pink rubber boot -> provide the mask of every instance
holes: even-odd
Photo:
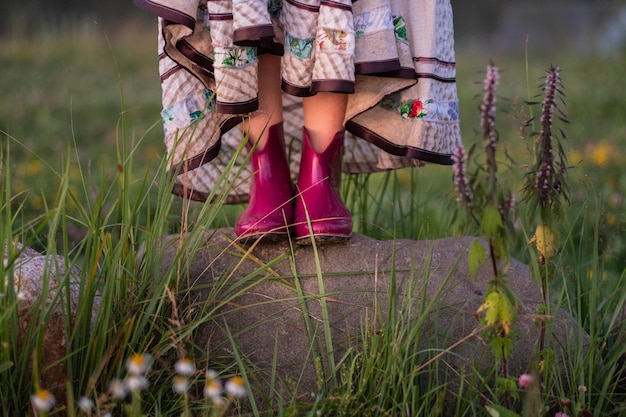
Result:
[[[286,154],[284,141],[283,126],[282,122],[269,127],[267,142],[262,150],[255,149],[250,158],[253,175],[250,189],[248,206],[237,220],[235,226],[235,232],[239,237],[251,239],[262,237],[266,239],[275,240],[286,238],[293,218],[293,186]]]
[[[303,129],[302,153],[294,212],[294,232],[297,243],[302,244],[312,244],[311,234],[317,243],[328,243],[347,240],[351,237],[353,223],[350,212],[343,203],[334,185],[339,181],[341,162],[341,154],[344,138],[344,131],[337,132],[328,146],[322,153],[316,153],[311,146],[307,130]],[[307,214],[311,224],[309,229]]]

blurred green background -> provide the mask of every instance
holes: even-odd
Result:
[[[96,194],[102,178],[116,178],[120,139],[135,147],[134,156],[138,182],[145,177],[144,171],[156,168],[162,155],[160,116],[160,90],[157,67],[155,18],[136,8],[130,0],[94,1],[26,1],[0,3],[0,127],[5,161],[10,154],[12,192],[18,195],[13,201],[21,205],[27,218],[43,211],[53,200],[63,162],[72,159],[70,174],[80,184],[87,182],[86,198]],[[597,228],[602,244],[602,255],[620,272],[626,264],[626,182],[624,146],[626,142],[626,97],[624,87],[626,68],[626,3],[622,1],[596,0],[583,1],[529,0],[523,2],[487,0],[479,1],[454,0],[457,52],[457,71],[463,134],[466,145],[479,142],[477,114],[485,66],[492,60],[501,70],[498,130],[521,171],[531,160],[528,151],[529,141],[523,139],[519,128],[530,109],[523,102],[535,96],[545,70],[552,64],[561,66],[567,97],[566,113],[572,123],[566,126],[572,177],[573,219],[580,208],[592,206],[600,220]],[[449,234],[449,217],[443,216],[452,201],[449,168],[429,167],[418,171],[419,194],[427,215],[429,238]],[[408,189],[412,183],[399,174],[399,186]],[[382,214],[380,228],[394,227],[383,222],[392,216]],[[518,188],[520,177],[509,179],[512,189]],[[234,220],[232,216],[223,218],[225,225]],[[399,233],[416,229],[398,227]]]

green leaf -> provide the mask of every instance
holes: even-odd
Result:
[[[469,249],[468,258],[468,266],[470,274],[473,278],[477,278],[478,269],[481,263],[483,264],[487,262],[487,257],[486,252],[482,244],[478,240],[474,240],[471,244]]]
[[[509,261],[508,244],[508,240],[500,236],[493,236],[491,240],[493,249],[494,255],[497,260],[504,261],[505,265],[502,266],[508,266]],[[505,231],[502,228],[501,231]]]
[[[506,296],[502,295],[499,300],[498,307],[498,316],[500,324],[504,330],[507,335],[509,334],[511,325],[515,321],[516,315],[515,309],[512,304],[510,299]]]
[[[493,404],[495,405],[489,405],[485,406],[486,409],[489,414],[493,417],[519,417],[521,416],[513,411],[509,410],[504,407],[497,405]]]
[[[501,294],[495,291],[490,293],[486,296],[485,300],[482,305],[478,308],[477,313],[485,312],[485,320],[487,325],[492,325],[496,324],[498,317],[498,307],[500,302]]]
[[[513,349],[513,343],[511,337],[507,336],[496,336],[492,334],[488,342],[492,350],[492,352],[496,361],[499,362],[510,357]]]
[[[498,235],[499,230],[503,227],[502,219],[500,213],[496,207],[492,205],[486,205],[483,210],[481,222],[481,229],[484,235],[489,238]]]
[[[506,394],[515,399],[519,399],[518,379],[510,376],[506,378],[504,377],[496,377],[495,388],[496,386],[496,392],[502,399]]]
[[[510,299],[505,295],[497,291],[488,293],[482,305],[478,308],[477,313],[485,312],[485,321],[487,325],[498,325],[508,336],[512,324],[515,320],[516,316],[516,311]]]

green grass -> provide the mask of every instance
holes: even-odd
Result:
[[[125,361],[135,352],[151,352],[160,363],[171,363],[194,348],[193,336],[202,323],[212,319],[220,304],[203,308],[196,321],[174,320],[187,317],[168,295],[173,292],[185,297],[183,285],[186,262],[192,262],[205,228],[232,224],[241,207],[223,208],[219,203],[187,206],[170,194],[162,162],[159,89],[153,33],[139,30],[131,35],[125,31],[108,39],[100,34],[63,35],[31,40],[7,40],[0,52],[2,65],[0,112],[2,139],[0,166],[0,240],[5,244],[17,240],[46,253],[62,255],[68,265],[81,269],[78,314],[70,314],[66,303],[36,304],[26,335],[27,344],[18,350],[14,330],[22,319],[14,287],[0,280],[0,410],[2,415],[23,415],[29,408],[29,397],[37,387],[39,370],[32,367],[45,352],[42,337],[45,324],[58,304],[65,316],[69,398],[105,399],[109,381],[124,374]],[[501,96],[498,130],[516,166],[501,182],[518,190],[525,164],[531,163],[529,140],[519,134],[526,100],[535,95],[543,72],[551,62],[562,66],[567,95],[568,133],[571,164],[572,203],[560,225],[561,246],[550,291],[553,300],[576,318],[590,335],[591,348],[585,355],[579,346],[570,346],[564,375],[548,360],[543,400],[553,416],[564,397],[573,400],[569,415],[580,415],[583,407],[599,415],[622,415],[626,399],[620,371],[626,354],[622,313],[626,299],[626,263],[625,214],[626,176],[623,172],[626,122],[622,115],[626,100],[619,87],[626,64],[625,56],[599,57],[566,51],[547,57],[516,55],[497,57],[458,51],[458,81],[465,144],[479,143],[477,109],[484,70],[490,58],[502,69]],[[451,382],[438,373],[446,364],[432,359],[432,351],[415,351],[423,330],[422,324],[390,318],[380,334],[363,338],[358,350],[335,365],[334,381],[308,401],[287,400],[270,411],[249,406],[251,414],[316,415],[442,415],[442,393]],[[422,169],[344,178],[344,192],[355,216],[356,230],[378,238],[431,239],[478,231],[472,227],[462,227],[455,215],[450,168],[431,166]],[[204,401],[187,401],[171,392],[172,367],[161,366],[150,373],[151,387],[135,405],[152,416],[181,415],[188,406],[204,416],[211,410]],[[472,375],[457,385],[455,415],[486,415],[484,399],[500,404],[502,399],[492,382],[480,375]],[[226,376],[245,373],[250,365],[236,352],[232,358],[195,357],[198,369],[217,368]],[[158,254],[163,235],[189,230],[170,269],[161,272]],[[526,243],[533,227],[521,220],[512,241],[513,256],[535,266],[538,260]],[[60,397],[61,414],[80,415],[73,402]],[[267,274],[267,265],[244,280],[244,286]],[[436,316],[436,307],[423,300],[420,307]],[[327,355],[333,343],[327,338],[318,355]],[[89,312],[97,295],[99,304],[92,324]],[[4,276],[12,276],[12,262],[0,268]],[[530,401],[531,395],[520,395],[517,408]],[[232,287],[229,293],[234,298],[244,287]],[[135,262],[140,249],[144,254],[142,263]],[[396,308],[407,309],[415,304],[407,302]],[[230,284],[221,281],[211,292]],[[9,260],[18,254],[10,250]],[[69,275],[62,280],[69,287]]]

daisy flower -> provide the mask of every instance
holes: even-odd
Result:
[[[91,413],[91,412],[95,406],[93,401],[85,396],[81,396],[79,399],[77,404],[80,410],[85,413]]]
[[[139,376],[144,375],[148,372],[152,363],[153,359],[152,355],[146,353],[140,354],[136,353],[131,356],[128,360],[126,366],[128,373],[131,375]]]
[[[124,384],[127,390],[131,392],[135,392],[144,390],[149,387],[149,383],[148,379],[141,375],[131,375],[124,379]]]
[[[56,400],[54,396],[50,391],[43,389],[38,389],[35,394],[31,394],[31,403],[34,408],[39,411],[46,413],[52,411],[56,403]]]
[[[226,381],[225,387],[227,394],[232,397],[237,398],[245,397],[247,393],[245,387],[245,381],[239,376],[235,376]]]
[[[172,388],[175,393],[180,394],[184,394],[188,391],[190,384],[189,385],[189,381],[185,376],[181,376],[179,375],[174,377]]]
[[[195,374],[196,368],[194,362],[188,358],[183,358],[175,363],[174,368],[177,374],[184,376],[191,376]]]
[[[125,385],[123,381],[119,379],[115,378],[110,381],[109,386],[109,393],[114,399],[118,399],[120,400],[125,399],[128,393]]]

